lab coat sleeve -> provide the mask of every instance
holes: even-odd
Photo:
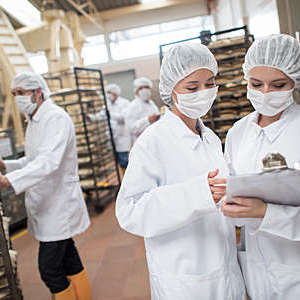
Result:
[[[112,112],[110,110],[110,117],[113,121],[114,120],[120,124],[122,124],[126,121],[123,119],[125,119],[123,114],[122,113]]]
[[[300,241],[300,230],[299,232],[300,224],[300,207],[296,207],[281,205],[272,204],[268,204],[266,213],[256,233],[264,232],[292,241]]]
[[[126,117],[126,123],[132,135],[137,136],[139,136],[150,124],[148,117],[140,118],[139,117],[134,109],[130,109]]]
[[[64,156],[66,148],[69,142],[71,134],[71,130],[74,130],[66,116],[61,114],[53,114],[45,121],[45,125],[41,129],[43,132],[43,138],[37,150],[37,155],[35,159],[27,163],[22,169],[16,170],[6,175],[16,194],[20,194],[29,188],[40,183],[42,181],[49,175],[56,171],[59,167]]]
[[[233,175],[236,173],[233,167],[232,160],[233,151],[232,150],[232,139],[231,130],[229,130],[226,137],[225,144],[224,156],[229,170],[229,174],[232,175]]]
[[[180,183],[160,185],[164,171],[163,164],[151,152],[136,145],[132,150],[130,154],[129,165],[124,176],[121,188],[117,198],[116,209],[116,215],[120,225],[123,229],[133,234],[147,238],[151,238],[160,235],[177,230],[210,213],[215,213],[217,209],[212,197],[207,178],[207,174],[203,174]]]
[[[26,157],[27,156],[25,156],[21,158],[16,160],[5,160],[4,163],[6,168],[6,172],[9,173],[18,169],[25,167],[28,161]]]

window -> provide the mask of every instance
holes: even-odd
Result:
[[[35,8],[29,1],[25,0],[0,0],[0,6],[4,8],[4,9],[21,23],[29,27],[34,27],[40,25],[41,25],[41,14],[38,9]]]
[[[277,11],[276,4],[270,3],[266,8],[261,10],[260,12],[253,16],[250,16],[249,29],[251,34],[254,34],[255,37],[260,37],[272,34],[280,33],[280,29],[278,15]]]
[[[101,35],[91,36],[86,38],[86,42],[83,47],[81,55],[82,55],[84,62],[84,66],[95,64],[108,62],[108,55],[105,43],[104,35],[102,33]]]
[[[39,74],[43,74],[48,72],[48,66],[47,59],[44,52],[39,52],[37,53],[27,53],[28,55],[29,61],[34,71]]]
[[[200,17],[197,17],[164,23],[147,26],[121,31],[111,33],[109,37],[110,39],[110,45],[113,59],[118,60],[156,54],[159,52],[159,45],[180,40],[199,36],[200,31],[205,30],[209,30],[214,31],[213,20],[211,16],[204,16]]]

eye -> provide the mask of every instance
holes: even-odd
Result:
[[[197,87],[192,87],[194,88],[186,88],[187,90],[192,91],[196,91],[197,89]]]
[[[260,87],[263,85],[260,83],[253,83],[252,81],[251,85],[254,87]]]
[[[280,89],[282,88],[287,84],[285,83],[281,84],[275,84],[274,86],[275,88]]]

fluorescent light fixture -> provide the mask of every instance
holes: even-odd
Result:
[[[35,27],[41,24],[42,23],[41,19],[41,15],[40,11],[33,6],[29,1],[25,0],[0,0],[0,7],[1,7],[5,10],[22,24],[29,27]]]

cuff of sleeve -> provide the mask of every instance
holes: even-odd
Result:
[[[24,192],[14,179],[15,179],[14,172],[10,173],[5,175],[5,176],[8,180],[10,183],[16,194],[17,195],[23,192]]]
[[[145,126],[149,126],[151,124],[148,117],[146,117],[144,121],[145,125]]]
[[[208,180],[207,175],[209,174],[205,174],[201,176],[198,176],[190,180],[188,184],[189,184],[191,194],[194,195],[193,197],[197,207],[199,207],[200,210],[205,209],[217,209],[216,203],[215,203],[210,189]]]
[[[18,167],[15,161],[11,160],[11,161],[9,160],[8,160],[4,161],[4,162],[6,170],[6,174],[7,173],[14,171],[17,167],[18,169]]]
[[[274,222],[274,217],[276,217],[276,212],[278,208],[278,205],[276,205],[268,203],[266,213],[263,219],[262,220],[260,225],[256,231],[256,233],[260,231],[268,232],[269,231],[273,228],[272,222]]]

